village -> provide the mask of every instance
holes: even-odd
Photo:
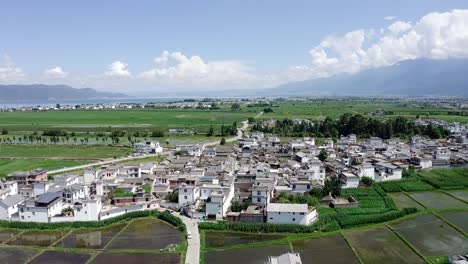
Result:
[[[435,141],[424,137],[414,136],[407,142],[397,139],[384,140],[374,137],[360,141],[354,134],[342,136],[335,142],[331,139],[324,140],[322,144],[316,144],[315,138],[307,137],[282,142],[277,136],[266,136],[261,132],[245,132],[236,143],[223,145],[193,144],[178,145],[159,163],[150,162],[133,165],[112,164],[88,168],[81,174],[67,173],[50,177],[47,171],[39,168],[29,171],[12,173],[0,182],[0,219],[9,221],[44,222],[100,221],[130,212],[166,208],[179,211],[183,215],[200,221],[211,220],[221,220],[246,222],[309,225],[317,220],[318,214],[315,208],[318,204],[333,207],[355,207],[359,203],[352,197],[333,196],[330,192],[324,193],[332,181],[343,189],[359,187],[367,179],[377,182],[400,180],[407,171],[416,169],[429,170],[433,168],[446,168],[468,164],[468,156],[466,127],[459,128],[446,140]],[[135,153],[142,155],[164,153],[159,142],[146,141],[135,144]],[[322,193],[316,201],[310,199],[313,192]],[[298,198],[290,201],[291,195]]]

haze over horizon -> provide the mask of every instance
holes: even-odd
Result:
[[[73,3],[58,1],[27,2],[19,1],[4,3],[0,12],[0,33],[2,37],[0,44],[0,84],[63,84],[78,88],[89,87],[103,91],[123,93],[138,96],[146,95],[153,96],[161,92],[213,91],[269,88],[288,83],[333,76],[344,73],[358,73],[364,70],[394,65],[406,60],[427,59],[443,60],[457,58],[468,58],[468,2],[459,0],[441,1],[432,0],[421,3],[402,1],[356,1],[329,1],[322,3],[307,1],[282,2],[260,1],[249,2],[203,1],[192,3],[178,1],[164,2],[143,1],[138,3],[107,1],[94,2],[84,1]]]

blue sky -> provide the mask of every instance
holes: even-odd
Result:
[[[266,87],[298,79],[328,76],[341,71],[351,72],[363,69],[362,62],[357,68],[342,70],[342,66],[331,69],[315,69],[322,62],[316,61],[311,64],[311,50],[318,47],[329,36],[335,36],[334,41],[342,42],[346,33],[364,29],[366,37],[364,48],[383,37],[370,32],[388,28],[393,22],[400,21],[414,25],[426,14],[450,12],[454,9],[468,9],[468,1],[441,0],[401,1],[271,1],[83,1],[46,1],[3,1],[0,10],[0,52],[6,58],[0,62],[0,83],[20,82],[25,83],[37,82],[64,83],[76,86],[91,86],[112,91],[114,86],[119,90],[134,89],[140,91],[187,87],[191,85],[193,78],[204,80],[194,86],[209,89],[215,87],[227,88]],[[180,69],[168,69],[184,60],[184,55],[187,59],[197,55],[202,61],[182,73]],[[141,74],[155,69],[154,58],[159,57],[165,50],[170,54],[180,52],[183,56],[175,56],[150,74]],[[294,75],[289,73],[291,67],[307,68],[306,72]],[[8,77],[9,71],[18,72],[19,68],[22,73],[14,78]],[[372,63],[372,67],[391,64],[393,60],[383,63]],[[343,48],[328,51],[328,58]],[[214,78],[214,74],[231,76],[228,78]],[[465,21],[464,13],[459,24]],[[185,78],[188,71],[191,78]],[[320,48],[331,49],[326,45]],[[143,75],[149,78],[141,80]]]

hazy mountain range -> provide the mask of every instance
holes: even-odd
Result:
[[[267,96],[271,97],[278,96],[464,96],[468,97],[468,59],[452,59],[440,60],[418,59],[405,61],[395,65],[361,71],[354,74],[341,74],[327,78],[315,79],[284,84],[277,87],[266,89],[259,89],[255,88],[249,89],[221,91],[217,92],[200,90],[163,92],[151,95],[155,98],[171,96],[176,97],[220,97]],[[121,93],[102,92],[89,88],[78,89],[65,85],[53,85],[34,84],[30,85],[0,85],[0,101],[48,100],[69,99],[87,99],[124,98],[129,96]]]
[[[92,99],[115,98],[123,98],[129,96],[119,93],[102,92],[89,88],[76,89],[66,85],[55,85],[33,84],[30,85],[0,85],[0,101],[6,101],[10,102],[17,101],[40,100],[49,100],[72,99]]]
[[[349,95],[368,96],[380,95],[417,96],[468,96],[468,59],[455,59],[439,60],[420,59],[404,61],[396,65],[366,70],[353,74],[342,74],[327,78],[309,80],[298,82],[289,83],[264,91],[264,94],[275,95],[303,95],[312,96],[316,95],[321,96],[330,95],[345,96]]]

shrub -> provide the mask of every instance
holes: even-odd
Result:
[[[366,176],[362,177],[360,180],[360,183],[368,186],[372,186],[374,184],[374,180],[369,177],[364,177]]]
[[[406,208],[400,211],[393,210],[382,214],[364,215],[347,215],[341,214],[337,215],[337,219],[342,229],[343,228],[357,226],[361,225],[379,223],[384,222],[396,219],[405,216],[405,215],[414,213],[417,211],[416,208]]]
[[[185,231],[185,226],[180,219],[167,212],[163,212],[148,210],[144,211],[137,211],[128,213],[112,218],[100,221],[81,221],[69,222],[47,223],[30,222],[8,221],[0,220],[0,228],[34,229],[45,230],[64,229],[87,228],[98,228],[103,227],[122,221],[128,221],[132,219],[140,218],[145,217],[155,217],[172,225],[182,231]]]
[[[199,229],[212,230],[226,230],[246,232],[276,233],[284,232],[293,233],[307,233],[315,231],[319,228],[315,225],[308,226],[291,224],[280,224],[258,223],[230,222],[220,221],[218,222],[204,222],[199,224]]]

